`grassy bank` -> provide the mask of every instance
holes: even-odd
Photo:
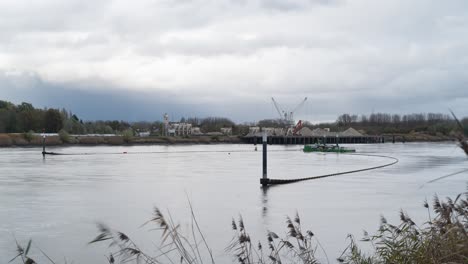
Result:
[[[175,144],[217,144],[221,143],[230,144],[237,144],[242,143],[241,138],[236,136],[208,136],[186,137],[129,137],[124,135],[112,136],[79,136],[75,137],[70,135],[65,135],[61,134],[56,136],[46,136],[46,146],[75,145],[127,145],[162,144],[160,145]],[[36,135],[25,133],[23,134],[0,134],[0,147],[27,147],[42,146],[42,138]]]

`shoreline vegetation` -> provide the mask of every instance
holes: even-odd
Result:
[[[31,104],[26,102],[16,105],[10,102],[0,100],[0,147],[27,147],[42,146],[41,132],[49,134],[46,141],[46,146],[101,145],[133,145],[156,144],[166,145],[179,144],[215,144],[224,143],[242,144],[244,136],[254,134],[261,131],[274,131],[274,136],[291,135],[291,124],[282,119],[266,119],[255,122],[249,122],[237,123],[225,117],[182,117],[178,120],[170,119],[168,124],[159,120],[151,121],[130,122],[121,120],[100,120],[88,121],[65,109],[46,108],[42,109],[36,108]],[[456,140],[456,136],[460,125],[464,125],[464,132],[468,134],[468,117],[457,120],[448,114],[436,113],[415,113],[409,114],[373,113],[369,115],[359,115],[346,113],[338,116],[335,122],[313,124],[305,120],[300,121],[301,128],[316,129],[334,132],[342,132],[351,127],[363,135],[383,137],[386,142],[392,142],[394,138],[396,142],[431,142]],[[172,132],[175,136],[167,137],[170,128],[184,128],[178,132]],[[187,132],[189,127],[193,132]]]
[[[90,136],[82,135],[77,136],[69,135],[64,137],[63,135],[46,136],[45,146],[99,146],[103,145],[112,146],[152,145],[173,145],[196,144],[243,144],[242,137],[234,136],[202,136],[186,137],[162,136],[140,137],[129,137],[124,135],[106,136],[94,135]],[[41,135],[11,134],[0,134],[0,147],[41,147],[43,144]]]
[[[103,145],[112,146],[151,145],[173,145],[196,144],[247,144],[242,136],[229,136],[225,135],[209,136],[158,136],[140,137],[121,135],[103,136],[105,135],[64,135],[58,134],[56,135],[47,135],[45,145],[48,146],[99,146]],[[42,138],[39,134],[23,133],[0,133],[0,147],[38,147],[42,146]],[[437,142],[456,141],[456,137],[441,135],[433,135],[422,133],[410,133],[408,134],[400,134],[382,135],[387,143],[392,141],[394,135],[396,142]]]

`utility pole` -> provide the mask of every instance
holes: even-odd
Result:
[[[262,155],[263,159],[263,174],[261,180],[260,178],[260,183],[265,187],[268,185],[269,181],[268,177],[267,176],[267,134],[265,130],[263,133],[262,139],[263,147],[263,151]]]

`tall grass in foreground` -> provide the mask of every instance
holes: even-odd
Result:
[[[353,237],[349,236],[350,240],[350,244],[345,250],[343,254],[338,260],[345,263],[451,263],[468,263],[468,192],[457,196],[453,201],[450,197],[444,201],[440,200],[438,196],[434,196],[432,209],[426,200],[423,205],[428,211],[428,221],[421,227],[415,224],[413,220],[403,211],[400,212],[400,223],[397,225],[389,224],[386,219],[382,216],[380,227],[376,234],[372,235],[365,234],[362,240],[371,243],[374,249],[372,253],[367,255],[362,252],[357,245]],[[431,209],[435,215],[431,217]]]
[[[366,254],[361,250],[353,237],[349,235],[349,244],[341,255],[335,261],[352,264],[411,263],[468,263],[468,185],[467,192],[460,194],[454,199],[448,198],[442,200],[435,195],[431,206],[427,201],[423,204],[428,212],[428,221],[419,227],[405,212],[400,211],[400,223],[395,225],[387,222],[382,216],[379,230],[374,234],[370,235],[366,232],[362,241],[370,243],[374,249]],[[147,264],[164,263],[184,263],[189,264],[216,263],[209,245],[198,225],[195,215],[191,208],[191,225],[187,235],[181,231],[180,225],[176,224],[169,213],[164,214],[156,207],[153,212],[153,216],[145,225],[153,225],[155,230],[160,232],[161,243],[150,253],[144,251],[128,236],[122,232],[115,231],[103,224],[98,225],[99,233],[90,243],[108,243],[110,251],[107,255],[107,262],[111,264],[116,263],[143,263]],[[226,253],[232,255],[232,260],[241,264],[320,263],[316,256],[317,250],[324,250],[311,231],[302,229],[300,217],[297,215],[293,218],[286,217],[286,234],[284,238],[269,230],[266,235],[266,243],[251,239],[241,216],[238,221],[232,220],[233,239],[226,248]],[[20,259],[21,263],[30,264],[37,263],[28,256],[32,244],[30,240],[25,248],[17,244],[17,255],[13,260]],[[39,249],[51,263],[56,263],[43,252]]]
[[[457,138],[459,142],[460,146],[467,156],[468,154],[468,144],[467,135],[465,135],[466,130],[462,123],[461,122],[451,110],[451,113],[455,120],[458,126],[460,131],[458,133]]]
[[[308,230],[304,232],[302,229],[300,217],[297,213],[294,219],[287,217],[286,222],[288,231],[285,238],[281,238],[275,233],[270,230],[267,234],[267,249],[263,245],[259,240],[258,244],[252,243],[250,236],[246,230],[242,217],[238,221],[232,220],[232,228],[235,234],[230,244],[227,248],[228,253],[234,254],[235,259],[240,263],[319,263],[315,256],[317,248],[320,244],[318,240],[314,240],[314,234]]]

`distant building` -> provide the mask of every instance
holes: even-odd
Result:
[[[190,135],[192,134],[192,124],[186,123],[171,123],[170,126],[170,128],[174,130],[174,134],[177,136],[181,136]]]
[[[232,135],[232,127],[227,127],[229,128],[221,128],[220,130],[222,134],[227,135]]]
[[[286,135],[285,129],[283,128],[263,127],[262,128],[258,127],[250,127],[249,129],[249,133],[245,136],[249,137],[253,136],[260,137],[262,136],[264,132],[269,136],[282,136]]]
[[[261,128],[262,132],[266,132],[268,136],[269,135],[274,135],[275,128],[271,127],[263,127]]]
[[[170,135],[169,118],[169,117],[167,113],[165,113],[163,117],[164,119],[163,123],[164,127],[163,135],[165,136],[169,136]],[[175,131],[174,132],[175,134]]]
[[[139,132],[136,134],[140,137],[146,137],[150,136],[150,132],[148,131],[144,131],[146,132]]]
[[[166,129],[167,133],[166,131],[166,136],[176,136],[176,132],[174,128],[170,128]]]
[[[167,113],[165,113],[163,117],[164,117],[164,131],[163,135],[166,136],[182,136],[191,135],[192,133],[192,124],[186,123],[177,123],[169,122],[169,117]]]
[[[249,127],[249,134],[254,134],[260,131],[260,127],[256,126],[252,126],[254,127]]]
[[[282,128],[274,128],[274,132],[273,130],[275,136],[284,136],[285,134],[285,130]]]
[[[203,135],[203,134],[200,129],[199,127],[192,127],[192,135]]]

